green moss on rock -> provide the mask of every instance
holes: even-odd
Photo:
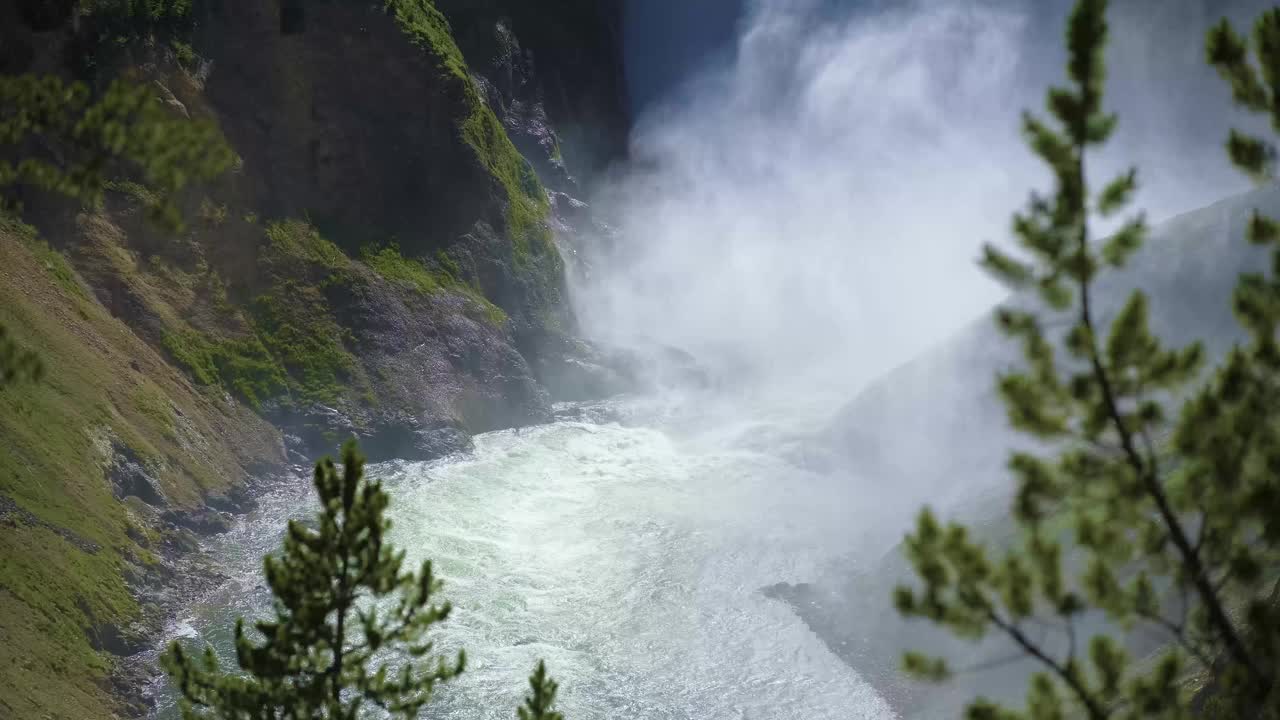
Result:
[[[550,230],[545,221],[550,209],[547,196],[532,167],[517,151],[491,109],[481,101],[472,87],[470,92],[478,106],[462,123],[462,136],[486,168],[502,187],[507,197],[507,204],[505,216],[508,234],[514,245],[517,260],[522,260],[531,252],[554,251]]]
[[[532,167],[513,145],[498,118],[484,101],[472,80],[464,58],[454,39],[447,21],[431,0],[386,0],[385,6],[414,44],[429,52],[445,75],[457,83],[464,110],[457,124],[461,138],[474,152],[478,161],[500,185],[506,197],[505,219],[517,260],[522,262],[529,253],[554,252],[550,229],[545,222],[550,209],[547,195]]]
[[[0,230],[21,241],[35,257],[43,269],[58,285],[70,295],[80,300],[88,300],[84,290],[77,280],[73,271],[63,255],[51,248],[45,240],[39,237],[35,229],[6,214],[0,213]]]
[[[286,390],[288,385],[282,369],[257,336],[240,339],[222,339],[192,330],[186,330],[175,333],[166,334],[163,340],[164,347],[179,364],[187,370],[199,384],[221,387],[236,394],[257,409],[262,402],[278,396]]]
[[[251,321],[262,344],[283,369],[288,379],[289,390],[295,399],[307,402],[330,402],[340,397],[356,375],[358,366],[355,358],[345,347],[351,340],[349,331],[339,326],[319,288],[288,280],[254,299],[250,308]]]
[[[232,337],[186,328],[165,335],[164,348],[199,384],[227,389],[258,409],[267,401],[283,398],[300,403],[335,401],[358,376],[358,362],[346,346],[351,342],[350,332],[338,324],[322,290],[329,284],[343,281],[351,275],[352,261],[337,247],[304,221],[288,220],[267,225],[262,257],[264,276],[261,285],[244,307],[227,309],[242,316],[249,329],[249,335]]]
[[[382,277],[405,288],[425,295],[434,293],[452,283],[452,278],[444,272],[429,270],[422,262],[403,257],[398,246],[393,244],[379,248],[366,248],[362,251],[361,260]]]
[[[477,288],[462,281],[459,277],[460,271],[455,261],[442,251],[437,253],[436,267],[429,267],[419,260],[404,257],[397,245],[393,244],[376,249],[367,247],[362,253],[361,260],[382,277],[404,289],[425,295],[446,291],[466,297],[478,311],[478,317],[494,327],[502,327],[508,320],[506,313],[486,298]]]
[[[324,237],[310,224],[301,220],[291,219],[269,224],[266,230],[268,245],[264,260],[277,265],[275,269],[278,273],[286,274],[290,271],[288,267],[280,267],[280,263],[308,263],[327,270],[340,270],[349,266],[350,260],[338,246]]]

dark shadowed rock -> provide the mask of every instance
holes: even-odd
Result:
[[[126,657],[134,654],[146,648],[151,636],[146,629],[136,624],[121,627],[111,624],[93,626],[88,633],[94,649],[106,652],[119,657]]]
[[[136,497],[150,505],[160,507],[168,505],[159,482],[144,466],[137,454],[130,448],[119,442],[114,442],[112,446],[113,456],[106,473],[116,498]]]
[[[22,22],[33,31],[40,33],[52,31],[65,26],[71,19],[72,10],[75,5],[74,0],[18,0],[16,4]]]
[[[214,535],[227,532],[231,526],[229,514],[207,508],[194,508],[192,509],[179,509],[166,511],[161,517],[165,521],[174,525],[202,535]]]
[[[537,368],[538,377],[557,401],[578,401],[598,399],[637,389],[639,380],[636,374],[636,361],[631,355],[619,350],[608,351],[580,339],[564,336],[548,337],[539,351]]]
[[[630,125],[630,113],[622,62],[622,1],[614,0],[535,3],[506,0],[436,0],[452,24],[459,44],[474,69],[485,78],[486,96],[519,150],[531,161],[548,188],[559,190],[587,185],[624,153]]]
[[[205,503],[212,509],[231,514],[241,514],[250,512],[257,507],[257,502],[247,485],[235,485],[223,491],[210,494],[205,496]]]

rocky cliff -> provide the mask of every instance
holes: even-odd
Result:
[[[0,392],[0,717],[94,718],[139,714],[120,663],[153,636],[199,532],[216,532],[250,500],[245,483],[333,450],[340,438],[356,435],[371,458],[431,458],[466,446],[470,434],[549,418],[548,372],[559,389],[576,349],[556,228],[572,230],[573,218],[554,217],[554,207],[581,209],[574,196],[623,151],[627,119],[618,40],[620,4],[609,0],[548,3],[324,0],[197,0],[193,3],[21,2],[0,5],[0,72],[55,72],[100,86],[121,73],[150,86],[174,114],[213,119],[239,157],[231,173],[180,198],[188,222],[180,234],[162,230],[145,219],[150,189],[121,176],[101,208],[82,209],[29,191],[20,193],[25,212],[0,226],[0,324],[45,358],[47,381]]]

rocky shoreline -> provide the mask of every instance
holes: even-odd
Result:
[[[190,511],[167,511],[159,521],[160,541],[151,545],[153,556],[150,563],[130,564],[125,576],[128,588],[142,610],[140,617],[123,628],[108,624],[94,627],[90,633],[96,649],[109,653],[116,658],[109,680],[109,689],[132,719],[146,717],[153,711],[155,699],[149,690],[163,674],[157,662],[166,645],[172,624],[192,601],[217,589],[229,579],[226,563],[207,548],[209,541],[229,530],[257,507],[258,498],[284,485],[306,482],[308,475],[305,467],[296,465],[279,469],[273,474],[253,477],[226,495],[210,500],[209,507]]]

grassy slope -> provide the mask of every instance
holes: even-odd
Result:
[[[20,510],[0,518],[0,717],[109,718],[110,698],[102,688],[112,660],[92,648],[88,637],[94,624],[125,625],[140,612],[122,580],[126,563],[148,563],[151,551],[129,538],[151,534],[113,495],[104,474],[113,438],[133,448],[162,482],[166,497],[174,504],[197,506],[204,491],[216,491],[244,474],[243,459],[270,456],[272,431],[243,407],[217,400],[223,389],[252,401],[285,394],[308,401],[364,387],[361,370],[321,290],[326,283],[352,283],[373,271],[409,293],[455,292],[470,298],[477,314],[497,325],[505,320],[501,311],[446,272],[403,257],[392,247],[370,250],[357,262],[299,220],[273,224],[263,230],[262,290],[241,306],[219,296],[220,280],[205,267],[185,271],[155,257],[144,259],[127,249],[124,235],[102,216],[82,217],[76,264],[124,281],[164,329],[162,349],[191,375],[189,380],[92,297],[63,255],[50,249],[31,229],[8,220],[0,225],[0,319],[21,345],[38,350],[48,371],[42,384],[12,386],[0,394],[0,495],[13,501]],[[223,439],[246,445],[240,458]]]
[[[267,225],[258,262],[258,289],[238,305],[227,300],[216,304],[220,307],[207,310],[223,317],[213,328],[195,329],[175,312],[161,312],[171,330],[164,335],[163,345],[177,365],[185,369],[198,384],[224,389],[256,407],[266,400],[327,403],[351,396],[366,397],[370,388],[367,370],[359,359],[350,328],[341,326],[329,294],[347,294],[376,274],[404,293],[427,296],[447,292],[467,298],[473,315],[499,328],[506,320],[505,314],[470,286],[458,280],[444,268],[429,267],[420,260],[404,257],[396,246],[365,247],[357,261],[302,220],[290,220]]]
[[[128,445],[147,463],[173,505],[196,505],[204,490],[217,490],[242,477],[244,461],[272,456],[271,432],[250,416],[198,393],[151,348],[89,296],[61,255],[50,250],[28,229],[7,220],[0,224],[0,318],[19,342],[40,352],[48,373],[42,383],[13,386],[0,393],[0,492],[20,509],[0,519],[0,662],[0,717],[109,718],[112,704],[102,685],[112,660],[92,648],[87,632],[96,624],[125,624],[139,613],[121,575],[127,562],[144,564],[154,560],[149,550],[129,537],[130,527],[142,525],[113,495],[104,474],[112,439]],[[134,537],[146,538],[151,533],[140,526]]]

